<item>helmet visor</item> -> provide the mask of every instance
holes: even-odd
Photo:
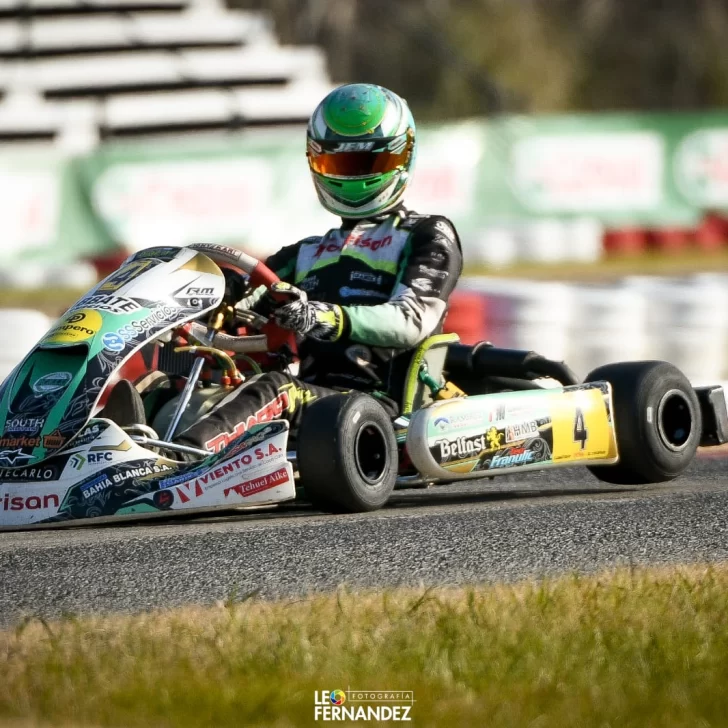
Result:
[[[323,175],[341,177],[362,177],[387,173],[398,169],[407,167],[411,159],[413,144],[413,139],[409,134],[403,144],[388,144],[393,140],[379,140],[386,145],[395,147],[397,151],[390,150],[384,146],[380,149],[357,150],[356,147],[375,146],[372,142],[334,144],[333,148],[327,149],[321,143],[309,144],[307,152],[310,167],[312,171]]]

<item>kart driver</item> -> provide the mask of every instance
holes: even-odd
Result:
[[[416,214],[403,207],[402,198],[412,173],[416,149],[415,123],[406,102],[395,93],[374,84],[350,84],[339,87],[327,95],[312,114],[307,131],[307,158],[318,197],[325,209],[343,218],[341,226],[286,247],[269,257],[265,263],[283,282],[274,285],[276,302],[261,288],[245,301],[254,309],[267,306],[278,326],[296,333],[299,342],[300,370],[298,378],[282,372],[268,372],[233,390],[204,416],[174,439],[180,444],[218,451],[259,421],[286,417],[294,430],[307,403],[338,391],[355,390],[378,393],[381,403],[396,416],[404,377],[414,347],[441,329],[450,295],[462,270],[462,252],[453,223],[443,216]]]

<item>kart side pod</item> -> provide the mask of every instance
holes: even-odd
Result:
[[[606,381],[569,387],[480,395],[438,402],[418,411],[413,415],[408,431],[406,447],[413,464],[423,477],[444,480],[480,477],[573,464],[612,464],[618,461],[615,431],[612,419],[612,388]]]

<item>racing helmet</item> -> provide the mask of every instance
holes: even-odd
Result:
[[[400,202],[410,177],[415,158],[415,123],[406,101],[394,93],[380,86],[371,84],[346,84],[332,91],[318,105],[309,122],[307,132],[307,155],[309,166],[320,202],[330,213],[347,218],[363,218],[384,213],[393,208]]]

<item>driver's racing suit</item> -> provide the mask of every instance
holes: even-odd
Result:
[[[450,296],[462,271],[462,253],[459,239],[452,223],[446,217],[416,214],[401,207],[385,215],[367,220],[344,219],[341,227],[283,248],[265,262],[282,280],[307,292],[309,300],[341,305],[344,312],[345,329],[339,339],[330,343],[307,337],[299,343],[300,367],[299,377],[277,372],[267,373],[236,388],[201,419],[174,439],[178,443],[217,451],[258,422],[285,417],[295,429],[307,403],[337,391],[355,390],[380,393],[380,400],[395,416],[411,351],[428,336],[440,332]]]

